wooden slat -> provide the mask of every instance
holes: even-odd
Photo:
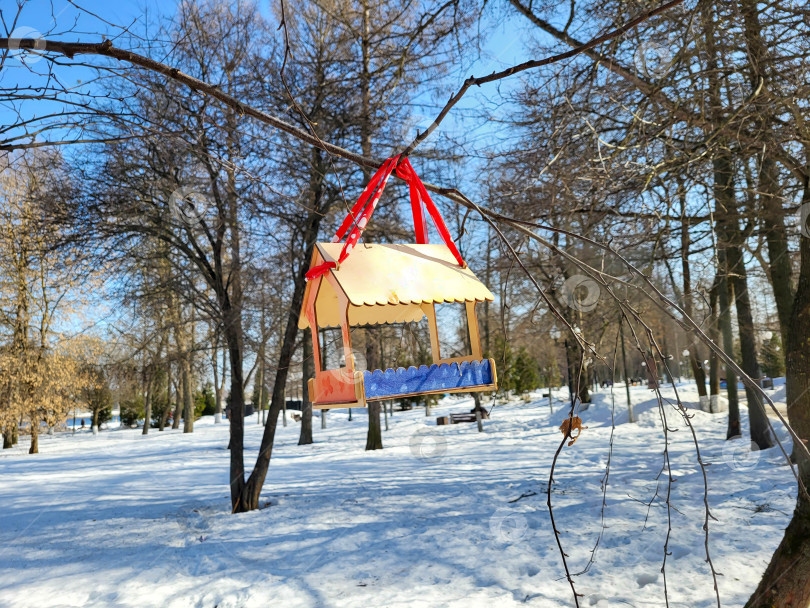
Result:
[[[392,399],[396,399],[416,395],[451,394],[460,393],[483,392],[487,392],[497,390],[497,384],[488,384],[486,385],[478,385],[463,387],[440,389],[428,391],[420,391],[413,393],[407,393],[392,395],[388,395],[378,398],[367,398],[367,401],[382,401]]]
[[[482,358],[480,337],[476,311],[476,302],[471,301],[466,302],[467,322],[471,347],[471,354],[475,360],[479,360]]]
[[[431,351],[433,359],[433,363],[437,364],[441,362],[441,356],[436,313],[434,303],[424,303],[421,307],[428,319],[431,345]]]

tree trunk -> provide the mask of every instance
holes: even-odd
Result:
[[[240,311],[231,309],[230,301],[226,300],[223,307],[225,313],[224,334],[228,349],[231,372],[230,392],[228,396],[228,410],[230,414],[230,488],[233,512],[242,512],[258,508],[258,495],[254,498],[245,494],[244,463],[244,428],[245,408],[243,370],[243,338]]]
[[[747,604],[745,608],[804,608],[810,605],[810,501],[800,488],[794,516],[757,589]],[[799,279],[791,316],[786,352],[787,404],[789,423],[805,444],[810,440],[810,238],[804,236],[800,238],[801,262]],[[800,448],[795,451],[800,478],[806,488],[810,488],[810,460]],[[810,179],[805,177],[803,203],[810,204]]]
[[[310,336],[304,335],[302,342],[303,346],[302,377],[302,412],[301,427],[298,445],[307,445],[313,443],[312,422],[312,406],[309,395],[308,386],[308,380],[314,376],[313,348]]]
[[[679,196],[681,204],[681,259],[683,290],[683,305],[684,311],[688,317],[694,318],[691,273],[691,269],[689,261],[689,252],[691,244],[691,239],[687,214],[686,190],[680,185],[679,190]],[[693,339],[693,334],[689,334],[690,338],[688,344],[690,366],[697,386],[701,409],[711,411],[710,403],[707,396],[705,371],[703,366],[697,340]]]
[[[175,405],[173,413],[172,429],[179,429],[183,400],[181,387],[175,387]],[[182,373],[181,376],[182,379]]]
[[[622,361],[624,374],[625,388],[628,412],[628,421],[632,423],[636,422],[632,402],[630,391],[630,383],[628,371],[625,342],[625,337],[623,328],[624,320],[624,314],[619,314],[619,338],[621,345]],[[549,391],[551,391],[550,386],[549,387]]]
[[[194,422],[194,409],[192,389],[191,366],[190,360],[191,356],[191,352],[185,352],[181,361],[182,390],[183,394],[183,418],[184,420],[183,433],[192,433]]]
[[[257,424],[261,424],[262,420],[262,414],[264,410],[264,406],[265,396],[264,392],[265,376],[265,366],[264,362],[265,354],[265,346],[263,342],[259,348],[257,377],[258,389],[257,412]]]
[[[258,508],[260,494],[268,471],[273,448],[278,417],[284,404],[287,378],[298,333],[298,323],[306,286],[306,273],[315,248],[315,244],[323,212],[320,208],[320,198],[322,193],[319,188],[315,193],[315,202],[306,219],[302,236],[306,246],[294,279],[294,288],[288,311],[288,316],[281,345],[267,422],[264,431],[256,464],[240,495],[234,496],[232,485],[232,498],[234,511],[238,512],[252,510]],[[321,152],[313,147],[313,155],[317,160],[316,167],[322,167]],[[237,374],[232,357],[232,392],[238,383],[233,379]],[[241,463],[242,430],[240,425],[238,442]],[[232,483],[235,478],[234,453],[232,449]],[[241,393],[241,368],[238,373],[240,395]],[[239,474],[243,475],[243,464]],[[232,440],[236,439],[232,430]]]
[[[183,377],[182,363],[184,355],[182,331],[181,325],[182,319],[181,309],[174,298],[172,299],[173,307],[173,313],[175,325],[174,333],[176,348],[178,355],[178,382],[175,386],[175,405],[173,413],[172,429],[179,429],[180,422],[184,401],[182,385]]]
[[[36,421],[32,419],[31,424],[31,441],[29,450],[29,454],[38,454],[38,448],[39,422],[37,419]]]
[[[151,376],[147,380],[147,388],[145,400],[145,416],[142,434],[147,436],[151,422],[151,417],[153,384]]]
[[[734,350],[731,320],[729,285],[723,267],[725,263],[724,256],[718,251],[721,268],[718,272],[717,283],[719,310],[719,321],[723,342],[723,350],[729,358],[734,359]],[[742,435],[740,421],[736,371],[726,364],[725,371],[727,386],[728,408],[728,420],[727,439]]]
[[[810,507],[806,504],[797,505],[793,518],[785,531],[785,535],[774,555],[757,589],[744,608],[805,608],[810,605]]]
[[[665,329],[662,333],[662,347],[664,355],[661,362],[666,381],[670,386],[674,384],[674,379],[672,375],[670,359],[666,358],[670,355],[670,352],[666,338],[667,333]]]
[[[794,294],[792,283],[792,270],[785,224],[778,165],[773,156],[774,147],[766,144],[763,148],[758,189],[760,206],[759,214],[768,249],[769,267],[768,274],[773,290],[783,344],[787,343],[791,323]],[[775,140],[774,132],[775,120],[769,83],[773,60],[764,39],[756,0],[740,0],[739,4],[744,26],[744,35],[748,51],[746,55],[751,69],[751,85],[753,91],[762,83],[763,90],[753,102],[756,108],[754,118],[761,121],[762,141],[769,142]]]
[[[219,370],[219,340],[216,340],[212,360],[212,364],[214,380],[215,402],[215,414],[214,421],[216,425],[222,423],[222,408],[225,370],[226,362],[227,352],[223,350],[223,357],[222,376],[220,379]]]
[[[734,286],[734,290],[742,358],[742,369],[750,377],[756,381],[761,377],[760,369],[757,358],[753,318],[747,286],[747,275],[744,265],[742,250],[736,247],[728,251],[730,264],[729,271],[730,279]],[[747,400],[749,416],[750,438],[761,450],[773,447],[774,441],[768,421],[762,397],[760,393],[746,384],[745,389]]]
[[[269,411],[256,464],[234,505],[234,512],[243,512],[258,508],[261,490],[268,470],[273,448],[278,419],[285,399],[285,391],[288,372],[294,349],[300,305],[303,301],[304,281],[299,289],[294,290],[287,326],[279,357]],[[243,440],[241,427],[244,414],[242,409],[239,414],[240,418],[239,438],[232,432],[232,440],[241,446]],[[243,471],[236,471],[233,465],[234,450],[232,450],[232,479],[235,474],[244,475]],[[236,386],[236,382],[232,380],[231,387],[232,393]],[[234,377],[233,360],[232,356],[232,373]],[[233,412],[232,414],[232,430],[233,428]]]
[[[170,410],[171,410],[172,380],[172,368],[171,363],[167,363],[166,368],[167,376],[166,406],[161,415],[159,423],[159,430],[160,432],[164,431]]]
[[[10,426],[3,429],[3,449],[9,449],[13,447],[13,443],[12,436],[13,433]],[[74,429],[75,427],[75,420],[74,422]]]
[[[374,402],[369,404],[367,409],[368,419],[368,426],[366,450],[370,450],[383,449],[382,432],[382,427],[380,415],[381,411],[380,402]],[[374,338],[375,329],[367,328],[364,330],[366,345],[365,349],[367,368],[372,370],[381,368],[381,360],[379,348],[377,342]],[[430,415],[429,401],[426,399],[426,416]]]
[[[717,414],[720,410],[719,397],[720,399],[720,369],[719,360],[714,351],[711,351],[709,360],[710,368],[709,386],[710,400],[709,411]],[[716,279],[712,287],[710,294],[710,304],[712,317],[709,326],[709,338],[716,344],[720,343],[721,327],[718,307],[719,291],[719,287]]]
[[[782,203],[782,197],[777,165],[773,160],[766,156],[762,164],[759,190],[762,203],[762,228],[765,233],[768,248],[769,268],[769,275],[779,320],[782,344],[786,344],[790,332],[794,294],[792,283],[792,269],[784,218],[785,213]]]
[[[743,253],[744,237],[739,227],[738,215],[739,211],[734,190],[734,168],[730,154],[722,152],[717,154],[713,160],[714,178],[714,192],[716,203],[717,233],[720,241],[719,249],[723,254],[725,265],[720,270],[725,272],[729,283],[733,291],[736,308],[742,358],[741,367],[748,376],[756,380],[761,376],[757,358],[753,320],[747,283],[747,271],[745,267]],[[773,441],[760,393],[745,385],[750,423],[750,438],[762,449],[773,447]],[[726,379],[731,389],[730,379]]]
[[[365,448],[367,451],[372,450],[383,449],[381,426],[381,403],[378,401],[368,403],[368,412],[369,422],[366,447]]]

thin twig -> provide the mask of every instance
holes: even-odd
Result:
[[[619,37],[636,27],[643,22],[676,6],[681,4],[686,0],[671,0],[666,3],[639,15],[612,31],[597,37],[578,47],[565,52],[538,60],[530,60],[484,77],[477,77],[471,76],[466,79],[458,92],[451,96],[434,121],[423,133],[419,133],[415,139],[409,144],[401,154],[401,158],[405,158],[431,134],[441,123],[450,111],[461,99],[472,86],[478,86],[504,79],[524,71],[548,65],[574,57],[587,51],[603,43]]]

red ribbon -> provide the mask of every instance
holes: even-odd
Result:
[[[428,234],[423,206],[426,207],[440,235],[460,266],[466,266],[453,241],[443,219],[424,186],[407,158],[399,163],[399,156],[388,158],[373,176],[332,239],[333,243],[341,242],[351,226],[352,228],[340,254],[337,262],[327,261],[309,270],[306,275],[307,280],[311,280],[326,273],[330,268],[336,268],[345,261],[358,242],[384,190],[391,173],[396,171],[396,175],[408,183],[416,235],[417,244],[428,244]]]

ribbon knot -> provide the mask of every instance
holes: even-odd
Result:
[[[428,244],[428,235],[424,207],[428,211],[440,236],[461,267],[466,266],[448,231],[443,219],[420,179],[407,158],[400,160],[398,155],[386,160],[372,177],[369,182],[332,239],[333,243],[340,242],[352,227],[336,263],[332,261],[325,262],[309,270],[306,275],[308,281],[314,279],[343,263],[357,244],[384,190],[391,173],[395,171],[397,176],[408,184],[417,244]]]

